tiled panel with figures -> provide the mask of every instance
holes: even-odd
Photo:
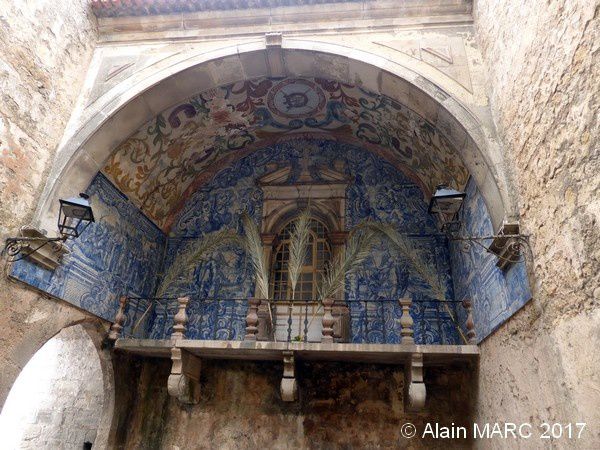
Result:
[[[474,319],[479,341],[486,337],[524,305],[531,297],[525,264],[521,263],[513,264],[506,272],[496,267],[497,258],[479,245],[475,244],[467,245],[462,242],[452,242],[450,246],[453,275],[456,297],[458,301],[469,297],[472,301]],[[467,185],[465,201],[460,212],[460,219],[463,224],[464,234],[472,236],[488,236],[493,234],[493,229],[484,200],[472,178]],[[491,239],[484,244],[489,247]]]
[[[293,183],[300,173],[302,165],[308,157],[310,167],[334,167],[353,177],[354,181],[348,189],[347,198],[346,222],[352,227],[364,219],[373,219],[396,224],[402,232],[411,234],[413,243],[447,286],[447,299],[453,299],[447,245],[444,237],[438,235],[421,190],[391,165],[371,153],[354,146],[333,141],[296,139],[254,152],[221,171],[208,183],[193,194],[174,223],[167,247],[167,268],[180,247],[186,245],[187,240],[180,237],[198,236],[223,228],[238,229],[239,213],[245,209],[258,221],[261,215],[262,193],[255,180],[270,170],[291,165],[293,174],[288,182]],[[397,320],[400,316],[398,297],[411,294],[418,302],[413,306],[416,340],[420,343],[457,343],[457,333],[446,309],[428,297],[419,280],[411,276],[411,270],[407,263],[382,243],[374,251],[365,268],[348,279],[346,293],[350,305],[353,342],[400,342]],[[188,337],[208,338],[221,335],[236,339],[243,339],[245,303],[234,300],[252,295],[253,279],[248,260],[242,251],[230,249],[214,256],[208,262],[197,267],[192,280],[175,287],[172,292],[191,294],[192,300],[189,309],[192,323]],[[152,337],[159,338],[171,329],[174,306],[159,306],[150,329]],[[224,304],[215,305],[214,298],[227,300]],[[377,301],[364,308],[364,299]],[[225,316],[213,313],[217,309],[228,312]],[[315,177],[319,176],[317,169],[312,171]]]
[[[144,297],[152,295],[164,250],[165,238],[162,232],[135,207],[101,174],[97,174],[87,191],[89,195],[96,221],[89,226],[79,238],[67,242],[71,252],[55,271],[46,270],[26,260],[19,261],[13,265],[11,275],[29,284],[108,320],[113,320],[118,306],[118,297],[123,294]]]
[[[346,193],[345,221],[349,228],[366,219],[392,223],[409,236],[422,259],[446,287],[446,300],[472,298],[478,337],[483,339],[530,298],[524,265],[516,265],[504,273],[495,266],[495,258],[476,245],[464,249],[453,242],[449,248],[446,238],[438,233],[420,188],[388,162],[372,153],[353,145],[332,140],[295,138],[250,153],[218,171],[212,179],[193,193],[176,218],[168,238],[100,173],[88,188],[97,221],[79,238],[69,242],[71,253],[55,272],[45,270],[26,260],[13,265],[12,276],[108,320],[114,320],[118,295],[146,298],[153,296],[163,261],[167,269],[178,253],[195,237],[224,228],[240,231],[240,213],[245,210],[258,222],[261,218],[263,195],[255,180],[277,168],[292,167],[289,183],[293,183],[307,166],[316,180],[320,175],[318,167],[334,167],[352,179]],[[460,343],[455,321],[464,325],[464,311],[453,303],[444,303],[429,296],[427,286],[415,275],[408,262],[382,242],[374,250],[362,269],[347,278],[345,294],[350,309],[351,341],[357,343],[396,343],[400,341],[398,321],[401,313],[397,300],[406,294],[414,299],[411,314],[415,321],[416,343]],[[253,294],[254,282],[249,260],[241,248],[227,247],[193,268],[191,278],[177,282],[167,296],[190,295],[188,337],[200,339],[243,339],[248,297]],[[177,302],[172,299],[151,301],[131,299],[127,308],[126,336],[162,338],[170,335]],[[492,228],[485,204],[474,183],[470,181],[461,215],[467,234],[478,235],[491,234]]]

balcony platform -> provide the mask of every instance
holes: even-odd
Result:
[[[171,348],[183,349],[202,359],[223,359],[269,361],[282,361],[284,353],[293,352],[295,359],[313,361],[340,361],[366,363],[403,364],[409,361],[414,354],[422,354],[424,366],[446,365],[452,363],[463,363],[477,360],[479,353],[477,345],[431,345],[387,344],[317,343],[209,340],[160,340],[121,338],[115,342],[115,350],[143,356],[171,358]]]
[[[479,355],[478,347],[474,345],[438,345],[318,343],[254,341],[197,340],[160,340],[121,338],[115,341],[114,350],[121,352],[148,357],[171,358],[172,368],[168,381],[168,393],[184,404],[196,404],[200,397],[200,373],[203,359],[217,359],[267,361],[283,361],[283,374],[280,387],[281,399],[286,402],[298,400],[298,387],[296,377],[296,364],[297,360],[312,361],[337,361],[402,365],[405,373],[405,407],[407,411],[422,411],[425,405],[426,389],[423,373],[426,367],[460,364],[466,366],[477,362]]]

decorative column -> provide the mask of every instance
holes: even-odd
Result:
[[[108,339],[112,341],[116,341],[120,337],[126,317],[125,312],[125,308],[127,301],[127,296],[121,296],[119,300],[119,307],[113,324],[111,325],[110,330],[108,335]]]
[[[472,303],[470,299],[464,299],[461,305],[465,308],[467,315],[466,323],[467,337],[468,344],[475,345],[477,344],[476,332],[475,329],[472,311]]]
[[[258,314],[258,308],[261,303],[261,300],[256,298],[249,298],[248,301],[249,305],[248,309],[248,313],[246,317],[246,332],[244,340],[249,341],[256,341],[258,332],[258,323],[259,319]]]
[[[399,300],[402,310],[402,314],[400,319],[401,331],[401,344],[414,344],[414,332],[413,328],[414,322],[410,314],[410,310],[412,303],[412,299],[409,297],[404,297]]]
[[[181,297],[177,299],[178,303],[178,311],[174,317],[173,331],[171,335],[171,339],[174,340],[184,339],[185,335],[186,327],[188,319],[186,311],[186,308],[189,301],[189,297]]]
[[[327,298],[323,300],[324,312],[322,320],[322,334],[321,343],[333,343],[333,329],[334,319],[332,315],[332,309],[334,302],[334,298]]]

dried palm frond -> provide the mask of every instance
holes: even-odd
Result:
[[[269,299],[269,276],[268,265],[265,259],[261,237],[258,227],[247,212],[243,212],[241,218],[244,230],[244,247],[251,260],[256,279],[256,288],[255,297],[263,299]]]
[[[337,254],[331,262],[327,263],[318,291],[320,301],[333,295],[339,290],[343,288],[345,284],[346,277],[356,271],[359,267],[369,256],[372,248],[377,242],[379,238],[375,232],[369,229],[361,229],[351,233],[348,239],[346,246],[345,251]]]
[[[182,277],[189,276],[189,274],[196,266],[199,262],[212,254],[219,248],[226,245],[235,243],[239,244],[241,240],[240,236],[233,231],[224,229],[211,233],[209,233],[198,239],[193,241],[191,245],[177,256],[165,274],[156,292],[156,297],[163,297],[170,287],[178,280]]]
[[[366,221],[358,225],[354,230],[366,229],[385,237],[402,256],[408,261],[419,277],[423,281],[427,284],[433,297],[443,302],[444,307],[457,329],[463,340],[467,342],[466,338],[449,307],[446,301],[446,291],[436,272],[422,259],[417,250],[406,236],[400,233],[394,226],[390,224],[370,221]]]
[[[288,277],[292,292],[292,302],[295,298],[295,293],[297,284],[302,267],[303,267],[310,235],[311,216],[309,207],[306,207],[294,221],[293,229],[290,237],[289,250],[288,273]]]
[[[390,224],[370,221],[366,221],[358,226],[363,227],[373,231],[383,237],[392,244],[395,250],[407,260],[420,279],[429,285],[432,295],[438,299],[445,299],[445,290],[441,283],[437,274],[420,256],[417,249],[415,248],[407,237],[399,232],[394,225]]]

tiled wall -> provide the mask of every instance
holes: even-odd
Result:
[[[459,242],[451,242],[450,249],[454,284],[457,301],[467,298],[472,299],[474,320],[479,341],[485,338],[527,302],[531,298],[525,264],[521,263],[513,264],[508,270],[503,271],[496,267],[497,258],[477,244],[466,245]],[[493,230],[484,200],[472,179],[467,184],[467,195],[460,213],[464,234],[472,236],[488,236],[493,234]],[[483,243],[489,247],[491,239]]]
[[[11,275],[108,320],[114,319],[118,296],[124,294],[136,297],[152,297],[163,260],[168,268],[179,250],[191,242],[187,239],[224,228],[240,230],[239,215],[246,210],[258,221],[261,216],[262,193],[255,180],[276,167],[293,166],[291,182],[299,175],[301,158],[308,159],[314,177],[319,178],[317,167],[334,167],[355,178],[347,190],[346,223],[349,228],[367,218],[394,224],[409,237],[422,258],[447,287],[446,299],[473,298],[475,319],[479,338],[484,338],[530,298],[524,266],[516,265],[505,273],[495,267],[495,258],[474,245],[464,254],[454,242],[449,252],[446,238],[438,233],[419,188],[394,167],[371,153],[354,146],[332,141],[297,139],[254,152],[229,166],[217,170],[216,176],[192,195],[178,216],[168,239],[100,173],[88,188],[97,221],[79,238],[69,242],[72,252],[55,272],[47,271],[27,261],[16,262]],[[415,300],[411,313],[415,321],[415,336],[418,343],[454,343],[460,340],[448,310],[464,324],[463,308],[433,302],[424,283],[416,277],[408,262],[382,241],[362,268],[347,279],[346,298],[350,304],[352,342],[400,342],[398,323],[400,309],[396,300],[407,294]],[[248,259],[242,249],[230,247],[216,253],[209,259],[193,268],[189,279],[178,282],[167,295],[190,295],[188,338],[243,339],[247,303],[242,300],[253,294],[253,276]],[[470,181],[462,214],[466,233],[476,235],[492,234],[491,225],[483,199],[474,184]],[[161,338],[170,334],[177,301],[162,300],[154,305],[135,334]],[[127,332],[131,333],[131,324],[144,313],[149,303],[132,301],[129,306]],[[364,300],[378,301],[365,307]]]
[[[396,224],[401,231],[412,234],[412,241],[425,259],[448,287],[448,299],[453,296],[450,278],[449,257],[445,238],[438,235],[420,190],[394,167],[370,153],[353,146],[330,141],[308,140],[295,140],[258,151],[221,170],[212,181],[194,193],[176,220],[172,229],[174,237],[169,238],[167,248],[167,267],[171,262],[177,249],[186,242],[176,236],[198,236],[223,228],[237,229],[239,225],[239,213],[245,209],[258,221],[261,213],[262,193],[254,181],[276,165],[282,167],[292,164],[294,176],[300,173],[300,158],[307,154],[313,167],[343,167],[345,172],[356,179],[348,189],[346,219],[348,226],[354,226],[363,219],[369,218]],[[348,279],[346,293],[351,306],[352,342],[399,342],[398,323],[400,310],[396,300],[407,292],[417,300],[429,300],[421,282],[410,275],[411,271],[406,262],[382,243],[374,251],[365,268]],[[235,299],[252,295],[252,273],[243,252],[231,250],[216,255],[208,262],[197,267],[191,280],[176,287],[172,293],[189,293],[193,299],[188,310],[192,319],[188,336],[206,338],[218,335],[238,339],[243,337],[245,311],[245,304],[231,300],[218,306],[211,301],[203,303],[202,298]],[[417,342],[427,343],[454,343],[457,339],[455,328],[443,306],[432,302],[418,302],[413,309]],[[174,306],[172,302],[167,306],[159,306],[152,329],[152,335],[159,338],[170,331]],[[214,308],[227,309],[234,320],[219,320]],[[369,305],[367,312],[363,304],[353,302],[364,299],[393,301]],[[312,170],[314,176],[318,177],[318,171]]]
[[[91,224],[79,238],[68,241],[71,253],[55,271],[46,270],[24,259],[14,264],[11,275],[33,286],[80,307],[108,320],[114,319],[118,305],[118,297],[123,294],[134,296],[151,296],[155,287],[156,278],[164,252],[165,238],[162,232],[153,224],[116,189],[102,174],[98,174],[86,191],[90,196],[96,222]]]

